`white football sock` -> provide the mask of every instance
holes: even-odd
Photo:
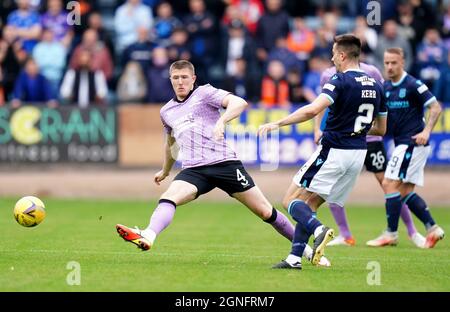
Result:
[[[146,229],[141,231],[141,235],[145,238],[147,239],[153,244],[157,236],[155,232],[149,228]]]
[[[312,256],[313,252],[312,248],[308,245],[306,244],[305,248],[303,252],[303,256],[307,259],[310,260]]]
[[[321,226],[317,227],[314,232],[314,236],[316,239],[318,235],[323,231],[324,227],[322,224]]]
[[[290,264],[292,265],[297,263],[301,263],[301,257],[296,256],[291,254],[289,254],[285,261]]]

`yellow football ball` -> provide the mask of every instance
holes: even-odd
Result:
[[[25,196],[17,201],[14,208],[14,216],[17,222],[21,225],[25,227],[33,227],[41,223],[44,219],[46,215],[44,203],[38,198],[33,196]]]

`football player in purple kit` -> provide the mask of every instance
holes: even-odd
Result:
[[[116,225],[117,232],[126,241],[133,243],[143,250],[149,250],[154,243],[157,236],[171,223],[177,207],[194,200],[201,195],[209,192],[217,187],[242,203],[263,220],[271,225],[283,236],[292,241],[294,234],[294,227],[287,217],[282,213],[274,208],[255,184],[234,151],[229,147],[224,139],[225,127],[227,123],[240,115],[248,105],[246,101],[224,90],[216,88],[208,84],[196,87],[196,79],[194,66],[189,62],[182,59],[173,63],[170,67],[170,80],[176,96],[162,107],[160,114],[167,137],[165,147],[165,157],[162,168],[154,177],[154,182],[159,185],[169,174],[177,158],[173,150],[178,149],[178,158],[182,164],[182,169],[175,177],[167,189],[161,196],[159,202],[150,219],[149,225],[143,230],[128,227],[120,224]],[[312,260],[312,248],[307,246],[303,254],[308,260]],[[319,262],[314,264],[326,266],[331,265],[326,258],[322,257]],[[225,109],[224,114],[219,113],[221,108]]]
[[[367,154],[364,163],[366,170],[373,173],[381,188],[387,163],[387,156],[381,136],[373,136],[369,135],[366,137],[367,145]],[[354,246],[356,242],[350,230],[346,215],[345,208],[336,203],[329,202],[329,208],[339,228],[339,235],[329,242],[328,246],[342,245],[347,246]],[[415,226],[410,212],[407,206],[403,203],[401,211],[401,217],[407,229],[408,235],[412,242],[419,248],[424,248],[425,244],[425,238],[417,230]],[[326,118],[326,112],[324,111],[315,118],[314,131],[314,139],[317,144],[320,144],[320,139],[322,135],[323,122]],[[361,62],[360,67],[366,74],[383,84],[384,80],[379,70],[374,66]],[[322,88],[336,72],[336,67],[332,66],[322,73],[320,83]]]

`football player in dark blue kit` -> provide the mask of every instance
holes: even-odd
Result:
[[[444,237],[444,230],[435,223],[425,202],[414,190],[416,185],[422,186],[424,181],[424,168],[430,151],[429,140],[430,134],[440,115],[442,108],[426,85],[404,71],[404,54],[401,48],[390,48],[385,51],[384,60],[385,71],[388,79],[384,84],[386,103],[389,112],[388,125],[388,133],[394,138],[395,148],[385,172],[385,177],[383,181],[383,188],[385,192],[387,219],[387,230],[375,239],[367,242],[368,246],[377,246],[396,245],[398,241],[398,223],[402,202],[408,205],[409,209],[424,223],[427,232],[425,248],[431,248]],[[424,108],[430,109],[428,120],[424,123]]]
[[[288,207],[288,212],[297,222],[291,251],[287,258],[273,267],[282,269],[301,269],[301,256],[304,248],[310,236],[314,234],[313,264],[320,259],[326,245],[334,237],[334,230],[322,225],[315,214],[320,205],[326,201],[338,203],[343,206],[361,171],[367,151],[366,135],[384,135],[386,128],[386,117],[387,113],[381,84],[363,72],[359,67],[359,59],[361,48],[361,41],[353,35],[342,35],[336,37],[333,47],[333,60],[338,72],[322,87],[322,92],[312,103],[297,110],[285,118],[260,126],[259,135],[264,135],[268,132],[278,130],[280,127],[306,121],[313,118],[329,106],[329,109],[321,145],[294,177],[283,200],[283,205]]]

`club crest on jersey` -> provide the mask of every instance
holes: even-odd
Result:
[[[390,94],[391,94],[390,91],[387,91],[385,94],[386,98],[389,98]]]
[[[404,98],[406,95],[406,90],[405,88],[401,88],[399,91],[399,96],[400,98]]]

